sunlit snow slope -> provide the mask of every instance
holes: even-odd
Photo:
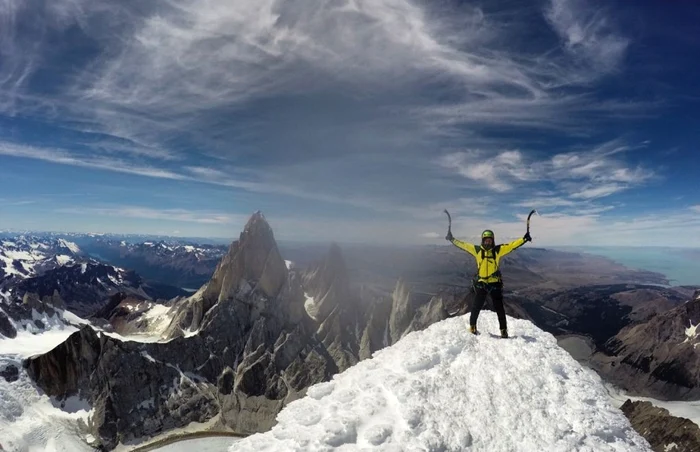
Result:
[[[555,338],[526,321],[509,319],[513,338],[505,340],[490,333],[499,331],[494,313],[488,312],[481,316],[479,326],[484,333],[476,337],[467,332],[466,316],[446,320],[433,325],[426,330],[409,334],[395,345],[377,352],[372,359],[361,362],[328,382],[311,387],[306,397],[290,404],[278,416],[279,423],[270,432],[254,435],[232,445],[229,452],[358,450],[411,451],[575,451],[651,451],[648,443],[633,430],[625,416],[613,406],[599,378],[576,362],[567,352],[557,346]]]
[[[13,451],[86,452],[94,450],[85,443],[91,438],[80,438],[76,428],[78,421],[86,422],[92,410],[86,402],[73,398],[69,399],[62,408],[55,399],[39,393],[22,366],[22,360],[32,355],[47,352],[66,339],[78,328],[57,323],[50,328],[35,335],[28,331],[20,330],[14,339],[0,338],[0,372],[6,372],[11,368],[17,369],[17,373],[11,382],[0,376],[0,446],[0,450]]]

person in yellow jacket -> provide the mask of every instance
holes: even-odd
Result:
[[[450,230],[445,238],[454,245],[475,257],[477,268],[477,273],[474,278],[475,299],[470,318],[470,332],[477,335],[477,319],[488,295],[490,295],[499,320],[499,326],[503,339],[508,337],[506,316],[503,303],[502,282],[501,273],[499,269],[500,259],[531,240],[529,232],[522,238],[506,244],[495,245],[495,236],[492,230],[485,230],[482,234],[482,241],[480,246],[458,240],[453,237]]]

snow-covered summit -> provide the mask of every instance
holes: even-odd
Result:
[[[0,239],[0,284],[6,279],[19,280],[39,275],[48,270],[82,261],[83,253],[75,243],[61,238],[26,236],[25,235],[10,238]]]
[[[554,337],[524,320],[509,319],[513,338],[504,341],[491,332],[498,332],[496,316],[489,311],[480,316],[481,335],[474,336],[467,332],[466,317],[448,319],[433,325],[426,330],[409,334],[396,344],[380,351],[327,382],[310,387],[307,396],[288,405],[278,416],[278,424],[268,432],[251,436],[231,446],[230,452],[362,450],[407,451],[439,450],[446,451],[651,451],[648,443],[634,431],[626,417],[612,405],[600,380],[592,371],[585,369],[557,344]]]

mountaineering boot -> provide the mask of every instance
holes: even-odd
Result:
[[[507,329],[502,329],[500,330],[501,334],[501,338],[506,338],[510,337],[508,335]]]
[[[470,325],[470,332],[473,334],[477,334],[477,330],[476,325]]]

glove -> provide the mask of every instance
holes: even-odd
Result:
[[[526,241],[524,242],[528,242],[532,241],[532,239],[529,232],[526,232],[526,233],[523,238]]]
[[[452,231],[448,231],[448,232],[445,238],[446,238],[447,241],[452,241],[454,238],[451,232]]]

